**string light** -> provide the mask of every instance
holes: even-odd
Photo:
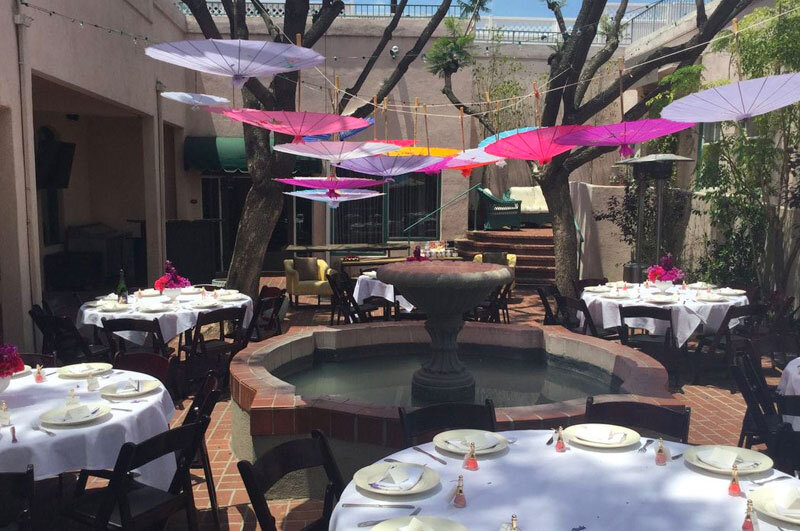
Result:
[[[137,46],[139,40],[146,42],[150,41],[146,35],[136,34],[115,28],[108,27],[92,22],[74,18],[49,8],[45,8],[22,0],[21,3],[24,6],[40,12],[49,16],[57,16],[74,24],[78,24],[81,29],[87,25],[94,28],[105,31],[109,34],[114,34],[132,39],[134,46]]]

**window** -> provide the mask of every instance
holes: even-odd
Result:
[[[420,172],[396,177],[394,182],[383,186],[384,195],[368,199],[341,203],[331,214],[331,225],[332,242],[337,244],[356,243],[381,243],[389,239],[437,240],[439,235],[439,212],[404,233],[405,229],[437,209],[440,203],[440,175],[427,175]],[[348,171],[347,175],[362,176]]]

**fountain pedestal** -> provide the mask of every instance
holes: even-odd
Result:
[[[511,271],[505,266],[472,262],[432,262],[409,262],[386,265],[378,269],[377,276],[379,280],[393,285],[397,291],[428,316],[425,325],[431,339],[431,357],[414,373],[412,381],[412,397],[421,402],[468,402],[474,399],[475,378],[468,372],[458,356],[457,337],[463,326],[463,314],[481,303],[495,288],[511,281]]]

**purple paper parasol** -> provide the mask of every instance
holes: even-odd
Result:
[[[335,208],[343,201],[349,201],[372,198],[384,195],[382,192],[367,190],[348,190],[344,189],[338,190],[329,190],[320,189],[316,190],[307,190],[291,192],[283,192],[287,195],[327,203],[330,208]]]
[[[371,123],[366,120],[353,117],[327,113],[317,113],[301,111],[268,111],[246,108],[232,109],[228,108],[212,107],[208,111],[227,116],[230,119],[284,134],[293,136],[293,143],[302,142],[304,135],[323,134],[368,127]]]
[[[541,128],[511,135],[488,145],[484,148],[487,153],[498,157],[537,161],[541,164],[548,164],[554,156],[572,149],[573,145],[556,144],[555,139],[570,133],[588,128],[588,126],[572,125],[557,126]]]
[[[335,166],[360,173],[379,176],[388,177],[401,175],[416,172],[435,164],[440,163],[444,158],[431,156],[414,156],[400,157],[382,156],[378,156],[361,158],[349,160],[335,164]]]
[[[556,143],[564,145],[581,146],[620,146],[619,152],[624,158],[633,154],[633,150],[629,145],[646,141],[671,134],[695,126],[694,122],[675,122],[663,119],[646,119],[637,121],[615,123],[591,127],[563,135],[555,139]]]
[[[290,154],[322,159],[335,164],[346,160],[382,154],[398,150],[400,146],[378,142],[358,142],[346,141],[340,142],[326,141],[309,143],[295,143],[274,145],[273,149]]]
[[[286,184],[308,188],[330,190],[364,188],[383,185],[387,181],[364,178],[342,177],[331,176],[327,177],[298,177],[275,179],[275,181]]]
[[[311,49],[288,44],[269,41],[226,39],[206,39],[163,43],[145,48],[145,54],[154,59],[194,70],[212,74],[232,77],[234,85],[241,86],[251,77],[261,77],[313,67],[324,62],[325,58]]]
[[[707,89],[681,98],[666,106],[660,114],[664,118],[679,122],[705,122],[738,121],[770,112],[800,101],[800,73],[791,73],[746,80]]]

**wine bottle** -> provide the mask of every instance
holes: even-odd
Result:
[[[119,279],[115,292],[118,299],[118,303],[123,304],[127,303],[128,289],[125,280],[124,270],[120,268]]]

